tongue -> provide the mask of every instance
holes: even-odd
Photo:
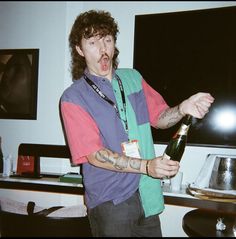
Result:
[[[103,58],[101,61],[101,68],[103,71],[107,71],[108,69],[108,59],[107,58]]]

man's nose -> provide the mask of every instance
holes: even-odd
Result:
[[[104,40],[101,40],[100,45],[100,50],[101,52],[105,52],[106,50],[106,44]]]

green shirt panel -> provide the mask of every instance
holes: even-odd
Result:
[[[142,91],[142,77],[139,72],[133,69],[117,69],[116,72],[120,78],[122,82],[125,93],[126,109],[126,115],[123,108],[123,104],[120,90],[118,82],[115,78],[112,80],[112,84],[121,118],[123,122],[124,128],[125,126],[123,119],[127,119],[128,125],[128,134],[130,140],[137,139],[139,143],[141,158],[146,159],[152,159],[155,157],[155,153],[150,123],[148,122],[141,124],[137,124],[136,114],[129,100],[128,96],[135,93]],[[149,216],[157,214],[164,210],[164,203],[162,191],[160,181],[159,179],[155,179],[146,175],[141,175],[139,187],[140,194],[145,214],[145,216]]]

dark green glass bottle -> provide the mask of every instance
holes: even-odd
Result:
[[[165,150],[163,157],[165,159],[169,159],[181,162],[180,161],[184,152],[187,140],[187,136],[190,126],[192,122],[192,116],[190,115],[186,115],[183,119],[182,123],[180,127],[176,133],[173,136],[169,142]]]
[[[0,136],[0,173],[3,173],[3,158],[2,145],[2,140]]]

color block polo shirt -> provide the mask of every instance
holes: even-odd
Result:
[[[83,78],[76,81],[68,88],[64,92],[61,98],[61,110],[65,129],[69,146],[71,151],[73,164],[79,164],[83,163],[83,177],[85,188],[85,199],[87,207],[92,208],[104,202],[112,200],[115,205],[127,199],[139,188],[140,193],[146,217],[161,212],[164,208],[163,197],[159,179],[154,179],[145,175],[133,173],[116,172],[96,167],[88,163],[86,156],[103,148],[104,147],[120,154],[122,154],[121,143],[134,139],[138,139],[142,159],[151,159],[155,157],[154,147],[152,138],[150,125],[156,124],[157,119],[160,113],[168,107],[162,96],[151,88],[137,71],[132,69],[118,69],[114,72],[112,82],[104,78],[95,76],[90,74],[86,70],[86,75],[98,86],[101,91],[105,95],[116,104],[119,110],[119,116],[114,107],[99,96]],[[120,89],[115,74],[119,76],[122,82],[125,94],[126,108],[124,112]],[[128,126],[128,136],[125,130],[123,119],[127,118]]]

